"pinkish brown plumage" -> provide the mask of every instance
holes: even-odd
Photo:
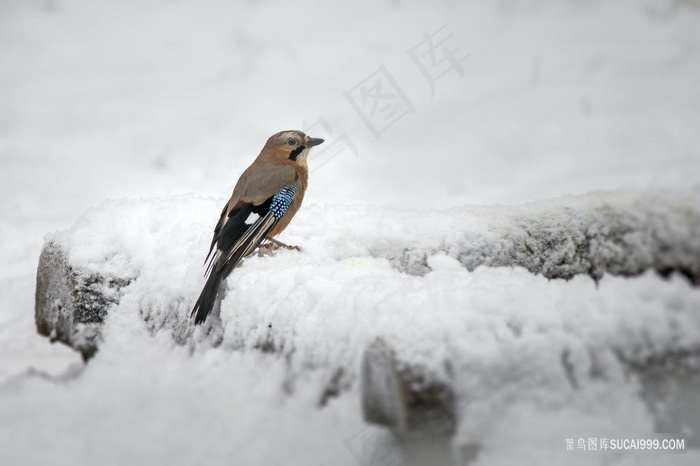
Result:
[[[209,252],[205,263],[210,260],[207,270],[208,279],[191,313],[197,324],[204,322],[214,306],[218,289],[221,283],[241,261],[265,240],[279,244],[274,238],[285,229],[301,206],[308,182],[307,156],[310,148],[322,143],[322,139],[310,138],[302,132],[293,130],[280,132],[270,137],[255,161],[243,172],[234,189],[231,198],[224,207],[215,229]]]

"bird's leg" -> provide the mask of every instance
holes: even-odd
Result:
[[[273,244],[277,247],[283,247],[287,249],[294,250],[299,250],[301,249],[297,246],[291,246],[286,244],[271,237],[267,237],[265,238],[268,242],[270,242],[265,245],[265,247],[269,247]]]

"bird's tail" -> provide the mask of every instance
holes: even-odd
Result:
[[[219,250],[211,260],[207,270],[209,276],[200,295],[191,312],[190,317],[194,317],[196,325],[204,322],[216,304],[217,295],[220,284],[241,261],[244,257],[253,251],[261,242],[278,221],[271,211],[262,217],[255,221],[254,225],[246,226],[233,245],[225,245],[225,251]],[[225,227],[221,234],[226,235]]]
[[[207,280],[200,295],[191,312],[190,317],[194,317],[196,325],[203,323],[211,312],[215,305],[217,297],[217,293],[223,276],[222,272],[214,268]]]

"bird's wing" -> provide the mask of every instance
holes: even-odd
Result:
[[[215,227],[210,248],[204,262],[208,262],[221,238],[224,227],[228,229],[228,236],[237,237],[254,208],[264,203],[285,187],[290,185],[296,180],[297,174],[292,165],[262,161],[257,161],[245,170],[239,179],[229,200],[222,210],[219,220]]]
[[[297,178],[297,173],[292,165],[273,161],[259,161],[252,164],[242,175],[234,190],[231,200],[237,202],[241,201],[257,205],[261,204],[287,186],[291,185]]]
[[[224,279],[237,264],[257,247],[279,220],[283,217],[293,200],[297,189],[297,182],[293,181],[290,185],[284,187],[260,205],[250,207],[251,213],[246,216],[246,221],[242,223],[231,222],[232,228],[228,228],[228,221],[222,230],[218,246],[218,251],[214,266],[216,270],[221,272]],[[246,207],[241,209],[241,216],[245,215]]]
[[[217,251],[207,268],[207,275],[214,269],[222,274],[224,279],[230,272],[243,258],[254,250],[286,212],[293,200],[297,189],[297,182],[293,180],[290,185],[284,187],[259,205],[251,203],[245,203],[235,211],[234,215],[228,216],[219,233],[217,241]]]

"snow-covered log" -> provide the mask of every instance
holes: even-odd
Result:
[[[571,278],[582,273],[597,280],[605,274],[632,276],[651,270],[665,276],[675,272],[683,275],[696,285],[700,282],[700,189],[659,193],[598,193],[512,207],[471,207],[440,212],[389,211],[385,208],[339,206],[322,208],[312,207],[301,214],[293,226],[329,249],[336,258],[367,256],[386,259],[399,271],[421,276],[431,270],[426,260],[440,252],[455,258],[470,272],[480,266],[503,267],[519,266],[548,278]],[[154,207],[167,202],[167,213],[178,213],[184,219],[190,213],[191,198],[170,201],[125,201],[109,202],[99,209],[92,211],[70,231],[49,236],[41,255],[37,276],[36,319],[38,332],[73,346],[88,357],[95,352],[100,325],[109,306],[118,302],[120,289],[140,274],[144,256],[151,257],[154,264],[165,257],[153,256],[153,249],[139,248],[136,232],[155,222],[164,227],[178,228],[176,224],[169,224]],[[195,265],[206,248],[206,216],[189,230],[198,235],[198,245],[183,241],[186,232],[180,231],[160,245],[189,252],[181,259]],[[154,214],[141,219],[142,225],[119,222],[121,217],[129,218],[127,210],[137,204]],[[194,200],[200,207],[199,212],[206,212],[216,203],[212,201]],[[177,334],[186,337],[189,333],[179,320]],[[156,326],[176,316],[160,314]],[[100,211],[107,212],[112,216],[99,221]],[[78,243],[77,238],[85,238],[85,244]],[[133,240],[132,244],[123,244],[124,240]],[[84,229],[88,222],[93,231]]]
[[[368,421],[388,426],[398,433],[431,437],[450,436],[456,431],[457,421],[455,395],[449,375],[449,367],[447,363],[442,367],[418,367],[410,361],[400,361],[395,351],[381,338],[370,343],[363,356],[361,389],[364,415]]]
[[[516,400],[548,410],[563,406],[587,414],[593,409],[603,418],[634,420],[640,401],[632,378],[644,376],[657,360],[682,355],[680,367],[688,367],[700,348],[700,279],[700,189],[654,193],[598,193],[515,207],[468,207],[446,211],[421,212],[362,206],[305,206],[282,240],[302,246],[302,252],[281,250],[272,255],[250,257],[228,279],[218,319],[213,326],[195,329],[187,317],[204,281],[201,267],[221,201],[185,196],[169,199],[109,201],[90,211],[69,230],[48,236],[39,267],[36,308],[38,330],[91,355],[99,342],[100,321],[105,320],[102,346],[134,340],[123,332],[168,333],[197,352],[215,344],[227,350],[261,351],[283,358],[289,368],[284,389],[293,391],[302,374],[317,373],[319,405],[346,391],[361,388],[367,417],[403,433],[456,435],[478,443],[482,423]],[[601,399],[601,384],[609,387]]]
[[[399,353],[381,338],[368,344],[363,357],[361,375],[361,393],[363,413],[366,421],[386,426],[399,435],[436,439],[452,436],[457,429],[460,417],[457,400],[460,391],[464,402],[471,401],[452,379],[449,371],[454,361],[446,360],[431,367],[406,359],[407,355]],[[639,382],[639,394],[651,412],[657,432],[682,432],[691,429],[695,434],[689,437],[693,446],[700,446],[700,404],[697,394],[700,389],[700,346],[696,345],[694,350],[672,351],[656,351],[651,354],[627,356],[616,352],[614,347],[606,348],[588,348],[591,355],[604,354],[610,351],[617,356],[605,364],[613,367],[618,365],[628,377],[633,377]],[[560,349],[560,370],[565,376],[570,389],[579,390],[579,384],[606,379],[605,372],[595,373],[602,368],[588,367],[588,362],[572,362],[569,348]]]
[[[107,313],[109,306],[118,302],[120,289],[128,284],[130,279],[126,277],[112,277],[98,273],[91,273],[73,267],[69,262],[65,251],[55,243],[50,241],[45,244],[40,257],[36,280],[35,311],[35,319],[38,333],[48,337],[53,341],[60,341],[78,350],[86,360],[93,355],[97,349],[101,326]]]

